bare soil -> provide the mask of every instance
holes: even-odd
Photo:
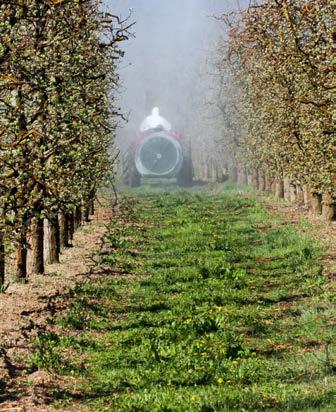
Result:
[[[0,295],[0,411],[13,411],[21,412],[50,411],[48,394],[59,385],[57,378],[45,371],[33,371],[29,366],[29,357],[33,349],[33,339],[40,333],[50,329],[50,320],[68,307],[67,293],[69,289],[93,276],[94,256],[99,252],[106,229],[105,225],[109,222],[112,214],[112,208],[108,205],[104,206],[100,205],[97,209],[90,222],[82,225],[77,231],[74,237],[73,246],[64,250],[59,264],[47,265],[45,276],[30,275],[28,284],[13,283],[7,288],[6,293]]]

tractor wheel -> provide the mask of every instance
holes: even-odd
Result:
[[[193,183],[193,168],[192,159],[190,153],[186,154],[188,155],[184,155],[183,163],[181,169],[178,174],[176,178],[177,185],[181,187],[191,187]]]

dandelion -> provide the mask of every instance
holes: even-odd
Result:
[[[217,382],[219,385],[223,384],[224,381],[223,378],[219,377],[217,380]]]

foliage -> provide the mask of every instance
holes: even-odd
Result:
[[[310,0],[268,0],[254,4],[239,15],[219,17],[229,29],[228,39],[223,40],[218,50],[217,69],[219,76],[219,95],[215,100],[223,110],[223,121],[226,125],[222,143],[238,164],[256,168],[274,177],[286,177],[302,185],[306,184],[319,193],[335,191],[336,136],[335,131],[335,72],[334,49],[335,45],[334,10],[334,2],[327,0],[316,1]]]
[[[121,54],[117,44],[127,37],[118,18],[107,13],[103,14],[99,11],[100,2],[81,0],[42,1],[38,0],[8,0],[0,3],[0,116],[1,211],[1,228],[18,237],[32,217],[48,217],[59,211],[71,210],[92,195],[106,174],[111,172],[113,165],[109,154],[113,148],[117,111],[115,105],[115,94],[118,83],[117,62]]]

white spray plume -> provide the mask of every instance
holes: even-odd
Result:
[[[151,129],[156,129],[160,127],[164,130],[169,131],[173,128],[172,127],[171,125],[165,118],[160,115],[160,112],[158,107],[154,107],[152,111],[151,115],[147,116],[141,124],[140,129],[141,133],[147,131]]]

